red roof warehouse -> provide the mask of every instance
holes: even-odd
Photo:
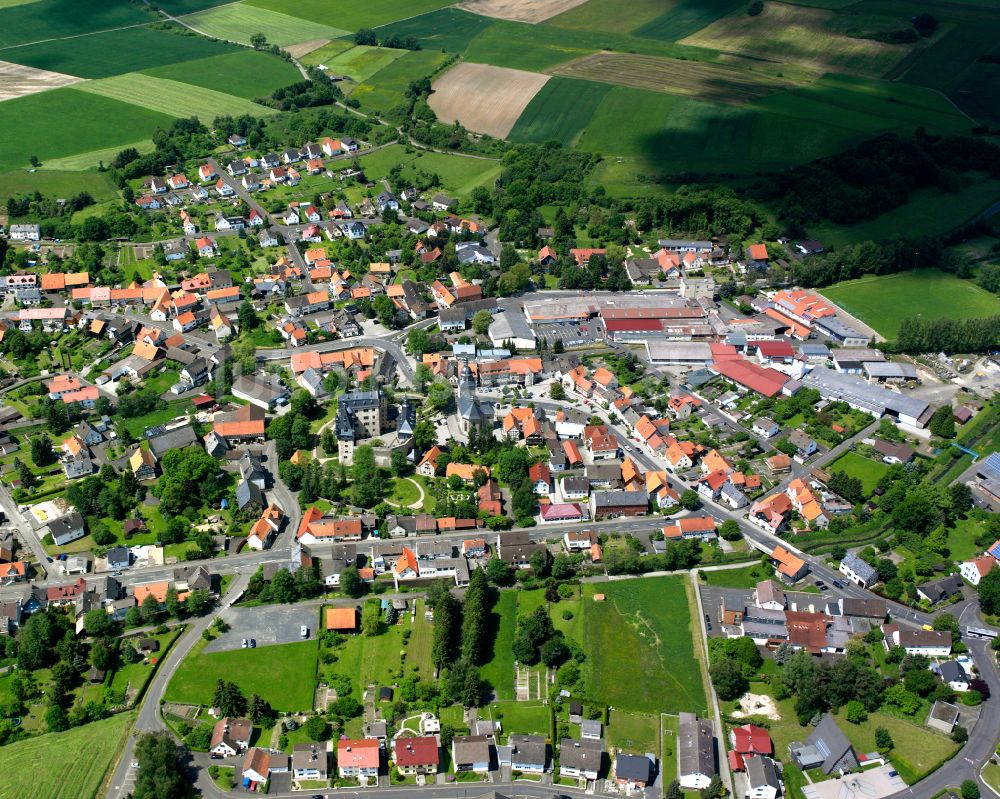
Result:
[[[717,373],[749,389],[771,398],[780,392],[788,377],[784,374],[775,370],[761,367],[742,358],[732,358],[713,362],[711,369]]]

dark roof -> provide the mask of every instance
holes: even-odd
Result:
[[[645,782],[649,781],[651,766],[650,760],[645,756],[624,754],[620,754],[616,757],[615,766],[615,776],[619,779]]]
[[[963,581],[960,575],[953,575],[925,583],[921,585],[917,586],[918,591],[924,594],[933,603],[940,601],[960,592],[963,585]]]
[[[547,745],[544,737],[536,735],[512,734],[509,738],[509,743],[516,754],[514,762],[544,766],[547,762]]]
[[[150,450],[159,460],[167,452],[174,449],[179,449],[197,443],[197,436],[192,426],[188,424],[167,431],[149,438],[148,442]]]
[[[829,774],[848,752],[853,754],[852,746],[833,718],[828,714],[824,714],[820,722],[807,740],[807,744],[813,746],[826,757],[822,765],[824,773]]]

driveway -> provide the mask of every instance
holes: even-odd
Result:
[[[228,632],[222,634],[205,647],[205,652],[218,652],[242,648],[242,639],[255,639],[258,647],[279,644],[293,643],[302,641],[300,631],[301,625],[307,625],[310,639],[317,635],[318,615],[317,605],[283,605],[231,608],[223,615],[230,628]]]

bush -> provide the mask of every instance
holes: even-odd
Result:
[[[754,17],[762,13],[763,9],[763,0],[753,0],[748,7],[747,12],[748,16]]]
[[[979,706],[982,702],[982,694],[976,690],[969,690],[961,695],[962,703],[968,706]]]

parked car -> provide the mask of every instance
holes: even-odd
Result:
[[[256,648],[256,640],[252,638],[251,638],[249,642],[249,647],[252,648]]]
[[[248,648],[248,639],[244,638],[243,637],[241,646],[244,649]]]
[[[308,638],[309,634],[309,629],[307,625],[302,625],[300,629],[300,636],[303,638]]]

